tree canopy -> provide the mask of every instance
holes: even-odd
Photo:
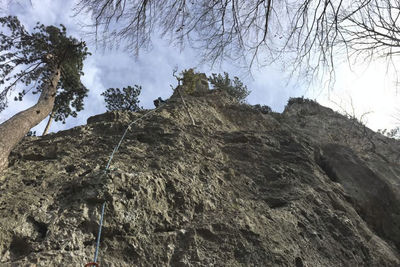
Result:
[[[67,117],[71,115],[75,117],[78,111],[83,110],[83,99],[87,94],[88,90],[81,82],[80,77],[84,74],[82,70],[83,66],[83,60],[90,54],[87,49],[86,44],[72,37],[67,36],[65,27],[46,26],[38,23],[34,28],[32,33],[29,33],[16,17],[10,16],[0,18],[0,23],[3,28],[8,28],[8,33],[0,32],[0,39],[0,84],[3,88],[0,93],[0,112],[7,108],[8,97],[12,91],[18,89],[18,96],[14,99],[22,101],[24,96],[29,92],[35,94],[40,93],[47,84],[55,69],[59,68],[61,72],[60,79],[57,85],[57,93],[53,110],[55,113],[55,121],[59,120],[64,122]]]
[[[118,88],[110,88],[101,94],[104,98],[106,103],[106,107],[108,111],[119,110],[124,110],[136,112],[142,109],[139,105],[139,101],[138,96],[140,95],[142,87],[134,84],[134,87],[129,86],[122,89],[122,91]]]
[[[40,94],[36,104],[14,115],[0,125],[0,171],[7,167],[8,156],[14,147],[24,138],[31,128],[38,124],[50,114],[50,119],[45,131],[46,132],[54,114],[57,119],[63,120],[70,115],[74,115],[83,108],[83,99],[87,92],[86,87],[81,83],[80,78],[83,74],[82,69],[84,60],[88,54],[86,44],[72,37],[67,37],[65,27],[45,26],[39,22],[30,34],[15,16],[0,17],[0,23],[4,31],[0,32],[0,84],[2,88],[0,92],[0,112],[7,108],[7,99],[11,91],[17,89],[17,85],[22,86],[18,91],[17,100],[21,100],[30,91]]]

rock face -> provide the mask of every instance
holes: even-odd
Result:
[[[400,266],[400,230],[400,143],[377,134],[361,125],[311,101],[300,99],[292,99],[282,114],[268,112],[265,108],[236,103],[223,93],[214,90],[199,96],[186,96],[185,100],[197,125],[193,127],[179,98],[170,99],[165,105],[132,125],[114,158],[107,174],[104,170],[110,155],[128,124],[146,114],[117,112],[103,114],[90,118],[87,125],[40,137],[27,137],[14,151],[10,159],[10,165],[0,178],[0,266],[82,266],[93,259],[102,202],[106,203],[99,255],[100,266],[386,266]]]

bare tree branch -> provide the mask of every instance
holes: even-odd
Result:
[[[91,13],[94,23],[95,34],[107,47],[116,43],[125,43],[125,48],[137,55],[141,49],[151,48],[151,34],[159,34],[182,47],[189,45],[199,50],[204,61],[214,64],[227,60],[242,62],[249,68],[255,64],[259,66],[279,61],[287,62],[293,74],[302,73],[303,77],[315,77],[326,73],[334,80],[334,67],[343,55],[348,60],[360,57],[375,59],[384,58],[388,59],[399,54],[400,40],[400,2],[396,0],[283,0],[279,1],[269,0],[110,0],[81,0],[75,8],[76,13]]]

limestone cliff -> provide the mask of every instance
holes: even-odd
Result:
[[[93,258],[102,202],[107,201],[99,257],[100,266],[392,266],[400,266],[400,143],[377,134],[360,124],[311,101],[300,99],[292,99],[282,114],[272,113],[265,108],[236,103],[221,92],[215,90],[204,94],[185,98],[196,125],[192,124],[179,98],[173,98],[147,118],[132,126],[111,164],[110,171],[104,175],[104,169],[111,153],[128,124],[146,112],[136,113],[112,112],[90,118],[87,125],[41,137],[27,137],[12,153],[8,170],[0,178],[0,266],[82,266]]]

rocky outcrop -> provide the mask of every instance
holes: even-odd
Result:
[[[183,77],[178,79],[179,85],[175,88],[171,98],[173,99],[181,96],[179,95],[185,96],[189,95],[194,96],[203,96],[208,93],[210,89],[208,79],[205,73],[196,73],[192,68],[183,73]]]
[[[292,100],[282,114],[274,113],[264,108],[237,103],[221,92],[213,90],[198,96],[186,96],[185,99],[196,122],[193,126],[179,98],[170,99],[164,106],[132,126],[113,160],[109,171],[103,172],[109,156],[129,123],[146,113],[115,112],[91,117],[86,125],[42,137],[28,137],[13,151],[8,170],[0,177],[0,266],[81,266],[93,259],[101,205],[105,201],[106,207],[99,258],[100,266],[372,266],[400,266],[399,221],[400,142],[379,135],[360,124],[313,102],[300,99]]]

